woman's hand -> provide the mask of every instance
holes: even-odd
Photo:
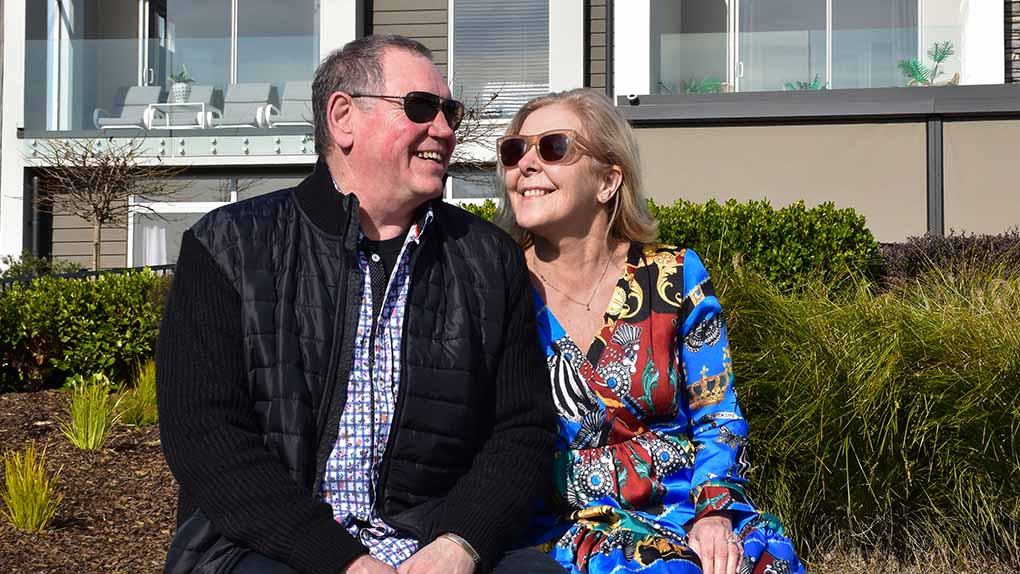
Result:
[[[735,574],[742,556],[742,545],[739,539],[733,532],[732,523],[729,517],[721,515],[710,515],[697,520],[688,535],[688,545],[699,557],[702,563],[702,574]]]

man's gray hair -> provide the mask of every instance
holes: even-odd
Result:
[[[399,35],[370,35],[350,42],[341,48],[333,51],[322,61],[315,72],[312,88],[312,106],[315,130],[315,152],[322,157],[333,144],[327,121],[327,107],[330,96],[337,91],[348,93],[370,93],[377,94],[385,86],[381,60],[384,53],[389,49],[398,49],[433,60],[432,51],[419,42]],[[384,94],[402,96],[403,94]]]

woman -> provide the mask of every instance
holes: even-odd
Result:
[[[505,199],[499,219],[524,248],[534,286],[539,335],[547,356],[559,419],[555,509],[544,539],[556,541],[551,554],[571,572],[635,572],[728,574],[804,572],[776,518],[757,511],[745,493],[746,427],[732,387],[733,377],[722,312],[704,267],[695,252],[656,244],[657,225],[647,211],[641,191],[637,147],[633,134],[605,97],[591,90],[575,90],[533,99],[518,112],[497,147]]]

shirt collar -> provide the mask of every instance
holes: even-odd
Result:
[[[405,240],[405,246],[409,241],[413,241],[416,245],[420,243],[422,235],[434,218],[434,214],[431,202],[427,202],[418,210],[419,214],[414,224],[411,227]],[[331,180],[336,191],[340,193],[343,193],[336,181],[331,176]],[[362,231],[361,237],[365,237]]]

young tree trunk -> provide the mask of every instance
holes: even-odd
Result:
[[[93,223],[93,270],[98,272],[100,263],[101,249],[101,223]]]

